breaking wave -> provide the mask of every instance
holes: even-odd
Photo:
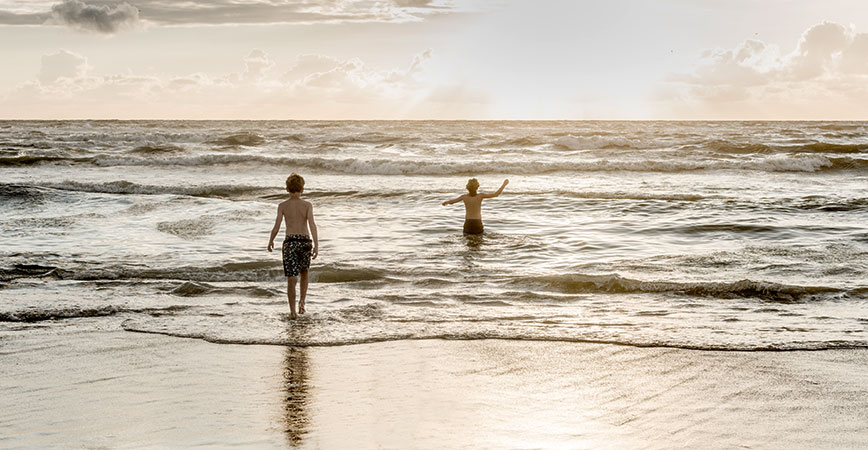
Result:
[[[228,165],[257,165],[282,166],[288,169],[303,168],[350,174],[369,175],[440,175],[497,174],[506,173],[530,175],[569,172],[629,171],[640,172],[677,172],[711,170],[741,170],[771,172],[810,172],[844,170],[868,170],[868,159],[845,157],[832,157],[821,155],[775,155],[767,157],[735,160],[731,159],[718,160],[679,158],[654,159],[648,158],[603,159],[541,161],[529,164],[525,161],[514,161],[493,159],[462,162],[455,162],[440,160],[404,160],[373,158],[276,157],[257,155],[227,154],[206,154],[192,157],[153,157],[145,158],[114,156],[106,156],[99,158],[57,158],[50,161],[90,162],[98,166],[183,166],[200,167]]]
[[[169,186],[145,185],[123,180],[98,183],[67,181],[34,185],[0,184],[0,198],[31,199],[42,198],[49,189],[63,191],[128,195],[180,195],[209,198],[278,200],[288,198],[288,194],[279,187],[269,187],[246,185],[231,185]],[[708,198],[702,195],[686,193],[657,193],[614,191],[574,191],[561,189],[546,190],[521,191],[520,195],[529,196],[554,195],[585,199],[634,200],[693,201],[698,201]],[[370,190],[306,191],[304,196],[314,199],[375,199],[415,197],[421,195],[445,195],[441,190]]]
[[[847,292],[837,288],[821,286],[806,286],[788,285],[764,281],[744,280],[728,282],[692,282],[646,281],[624,278],[617,274],[597,275],[574,274],[532,277],[520,280],[515,283],[532,283],[558,292],[575,294],[584,293],[610,293],[615,294],[638,293],[667,293],[700,297],[731,298],[756,298],[768,301],[785,303],[802,301],[817,297],[827,297],[832,294],[859,295],[858,292]]]
[[[0,311],[0,322],[36,322],[50,320],[78,318],[97,317],[108,316],[116,314],[123,309],[115,306],[102,306],[104,307],[84,308],[77,308],[73,307],[69,308],[49,309],[29,309],[18,311]]]
[[[613,336],[599,337],[589,336],[548,335],[531,331],[526,333],[493,329],[486,331],[461,331],[449,332],[418,330],[411,332],[395,331],[342,337],[326,336],[289,337],[281,333],[272,333],[256,336],[238,336],[222,333],[218,330],[192,330],[134,318],[123,322],[122,326],[125,331],[201,340],[217,344],[242,345],[266,345],[300,347],[330,347],[401,341],[432,340],[466,341],[485,340],[499,340],[533,342],[559,342],[614,345],[647,348],[671,348],[701,351],[813,351],[868,348],[868,342],[859,340],[812,341],[760,343],[693,343],[674,340],[621,338]]]
[[[155,315],[159,315],[163,313],[172,313],[190,308],[190,306],[184,305],[177,305],[159,308],[130,308],[111,305],[97,307],[78,307],[56,308],[41,309],[33,308],[15,311],[0,311],[0,322],[38,322],[52,320],[57,320],[111,316],[123,313],[146,313]]]
[[[207,142],[216,145],[231,146],[257,146],[263,144],[266,139],[252,132],[247,132],[245,133],[239,133],[224,137],[218,138]]]
[[[648,142],[632,138],[620,136],[606,136],[602,135],[576,136],[569,135],[559,137],[553,142],[553,146],[557,148],[569,150],[619,149],[642,149],[653,148],[659,145],[652,142]],[[527,140],[533,138],[523,138]]]
[[[166,194],[202,197],[229,198],[250,198],[277,190],[255,186],[243,185],[215,185],[193,186],[163,186],[139,184],[123,180],[107,182],[96,183],[65,181],[58,183],[43,183],[40,187],[66,191],[117,194],[162,195]]]
[[[47,155],[20,155],[16,156],[0,157],[0,167],[21,166],[28,166],[49,163],[95,163],[95,157],[75,157]]]
[[[183,280],[192,282],[273,281],[285,281],[282,263],[276,260],[263,260],[202,267],[194,266],[173,267],[162,269],[141,268],[132,266],[112,266],[96,268],[64,268],[51,266],[18,264],[8,268],[0,268],[0,282],[21,278],[34,278],[50,276],[65,280],[93,281],[100,280]],[[385,274],[380,270],[335,264],[328,264],[316,267],[310,269],[310,281],[316,283],[340,283],[387,280]],[[209,289],[203,285],[191,285],[181,290]]]
[[[165,144],[155,144],[151,145],[145,145],[139,146],[129,151],[129,153],[147,155],[158,155],[180,153],[184,151],[183,148],[175,145]]]
[[[206,283],[187,281],[171,289],[169,292],[174,295],[184,297],[195,297],[211,295],[224,295],[241,294],[247,296],[267,298],[276,296],[282,294],[274,289],[263,288],[256,286],[235,286],[227,287],[210,285]]]

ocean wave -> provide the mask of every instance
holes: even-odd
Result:
[[[57,267],[34,264],[15,264],[11,267],[5,268],[0,268],[0,280],[7,281],[22,278],[36,278],[53,276],[57,276],[56,271]]]
[[[437,340],[456,341],[500,340],[522,342],[560,342],[582,344],[596,344],[646,348],[669,348],[698,351],[768,351],[772,352],[795,351],[818,351],[868,348],[868,341],[849,341],[835,340],[825,341],[810,341],[763,343],[695,343],[674,341],[584,337],[568,336],[563,335],[557,336],[529,333],[523,335],[495,330],[490,331],[428,332],[423,331],[383,333],[376,335],[363,335],[344,337],[321,337],[293,338],[277,333],[267,336],[234,336],[220,334],[218,330],[210,332],[168,328],[162,324],[156,324],[129,318],[121,324],[126,331],[191,339],[197,339],[216,344],[243,345],[265,345],[299,347],[332,347],[402,341]]]
[[[829,212],[839,212],[854,211],[868,209],[868,198],[836,199],[824,197],[807,198],[795,204],[793,208],[804,210],[813,210]]]
[[[542,136],[523,136],[521,137],[515,137],[502,140],[496,140],[485,144],[490,147],[532,147],[544,145],[550,142]]]
[[[95,162],[95,158],[91,157],[74,157],[54,155],[20,155],[14,156],[0,157],[0,167],[29,166],[50,163],[91,163]]]
[[[715,140],[699,145],[700,148],[707,148],[722,153],[742,154],[765,153],[769,152],[772,149],[767,145],[760,143],[740,143],[722,140]]]
[[[380,132],[366,132],[358,134],[339,136],[329,139],[329,142],[355,144],[355,143],[368,144],[382,144],[404,142],[411,142],[417,140],[415,137],[402,135],[392,135]]]
[[[786,303],[796,302],[818,297],[827,297],[832,294],[853,294],[838,288],[822,286],[809,286],[787,285],[773,282],[746,280],[727,282],[689,282],[647,281],[625,278],[617,274],[596,275],[576,274],[565,274],[525,278],[514,282],[518,284],[527,283],[538,285],[558,292],[575,294],[584,293],[626,294],[631,293],[667,293],[700,297],[731,298],[756,298],[768,301]]]
[[[0,311],[0,322],[35,322],[51,320],[108,316],[116,314],[123,309],[115,306],[101,306],[103,307],[83,308],[72,307],[68,308],[46,309],[28,309],[17,311]]]
[[[232,286],[228,287],[211,285],[206,283],[187,281],[169,290],[170,294],[183,297],[194,297],[214,295],[240,295],[266,298],[280,295],[282,293],[272,289],[264,288],[256,286]]]
[[[822,142],[816,142],[808,144],[795,146],[789,146],[781,147],[781,149],[792,152],[828,153],[832,153],[834,154],[841,153],[845,154],[850,153],[862,153],[868,150],[868,144],[842,144]]]
[[[115,181],[91,183],[87,182],[67,181],[56,183],[44,183],[33,188],[47,188],[65,191],[118,194],[155,195],[182,195],[198,197],[229,198],[252,198],[265,193],[278,190],[248,185],[231,185],[173,186],[144,185],[123,180]],[[0,183],[0,193],[4,185]]]
[[[520,195],[542,195],[553,194],[561,196],[584,199],[624,200],[635,200],[644,201],[649,200],[672,201],[699,201],[709,198],[706,196],[696,194],[676,193],[654,193],[632,192],[617,191],[613,192],[597,191],[579,191],[556,190],[552,191],[526,192],[521,192]]]
[[[45,309],[35,308],[13,311],[0,311],[0,322],[38,322],[52,320],[58,320],[112,316],[124,313],[146,313],[153,316],[176,313],[192,307],[188,305],[173,305],[168,307],[146,308],[131,308],[112,305],[94,307],[79,307],[49,308]]]
[[[180,153],[184,151],[183,148],[175,145],[165,144],[152,144],[148,145],[144,145],[138,146],[128,152],[133,154],[154,155],[169,154]]]
[[[231,146],[259,146],[265,142],[265,138],[249,131],[244,133],[240,133],[218,138],[207,142],[216,145]]]
[[[735,142],[717,140],[695,145],[691,144],[682,148],[689,150],[691,149],[702,148],[711,149],[718,153],[741,154],[770,153],[791,153],[795,154],[804,153],[822,153],[835,154],[864,153],[868,148],[868,144],[838,144],[830,142],[812,142],[807,144],[785,145],[781,145],[767,144],[755,142]]]
[[[49,276],[65,280],[91,281],[106,280],[180,280],[194,282],[223,282],[280,281],[285,280],[281,261],[276,259],[224,264],[215,266],[186,266],[161,269],[144,268],[133,266],[112,266],[89,268],[67,268],[51,266],[18,264],[8,268],[0,268],[0,281],[7,281],[22,278],[44,277]],[[310,281],[316,283],[341,283],[380,281],[388,280],[383,271],[337,264],[327,264],[310,269]],[[196,290],[192,285],[185,289]]]
[[[850,122],[843,122],[839,123],[832,123],[820,125],[816,126],[815,128],[823,130],[837,131],[841,131],[860,130],[866,127],[866,124],[863,122],[854,123]]]
[[[307,140],[305,135],[296,133],[297,134],[291,134],[285,135],[280,137],[280,140],[288,142],[297,142],[295,143],[303,142]]]
[[[7,201],[30,203],[42,201],[45,198],[46,194],[45,190],[40,188],[26,185],[0,183],[0,201]]]
[[[301,167],[332,172],[363,175],[455,175],[515,173],[528,175],[567,172],[629,171],[642,172],[678,172],[712,170],[748,170],[770,172],[811,172],[841,170],[863,170],[868,168],[868,160],[845,157],[836,158],[817,155],[789,157],[781,156],[748,160],[727,160],[653,159],[623,160],[601,159],[578,161],[549,161],[530,164],[524,161],[481,160],[457,163],[440,160],[410,160],[346,158],[338,159],[316,157],[302,158],[271,157],[256,155],[236,155],[212,154],[188,158],[138,159],[108,158],[99,161],[98,165],[108,166],[119,165],[174,165],[197,166],[245,164],[265,164],[294,168]]]
[[[809,172],[868,169],[868,159],[864,159],[844,156],[836,157],[819,154],[774,154],[770,156],[733,159],[700,159],[688,157],[655,159],[653,151],[646,158],[641,154],[632,154],[625,158],[543,160],[530,163],[525,160],[488,159],[457,162],[440,159],[335,158],[315,157],[287,157],[241,154],[210,153],[190,156],[150,155],[146,157],[107,155],[86,158],[38,157],[27,164],[70,162],[91,164],[104,167],[127,166],[177,166],[200,167],[235,165],[266,165],[293,169],[301,168],[359,175],[446,175],[501,174],[506,173],[530,175],[564,172],[591,172],[614,171],[649,172],[679,172],[713,170],[742,170],[768,172]],[[0,158],[1,167],[4,158]]]
[[[57,183],[45,183],[37,185],[28,185],[0,184],[0,200],[5,197],[16,198],[41,197],[47,189],[64,191],[129,195],[181,195],[197,197],[242,200],[260,199],[265,200],[280,200],[288,198],[288,194],[280,187],[267,187],[247,185],[230,185],[170,186],[144,185],[123,180],[91,183],[65,180]],[[614,191],[574,191],[561,189],[521,191],[519,195],[532,196],[555,195],[581,199],[697,201],[709,198],[700,194],[677,193],[657,193]],[[305,192],[305,197],[313,199],[381,199],[444,195],[440,190],[369,190],[311,190]]]
[[[132,159],[128,158],[104,158],[97,163],[102,166],[139,165],[165,166],[169,165],[198,166],[245,164],[265,164],[290,168],[304,168],[359,175],[454,175],[514,173],[527,175],[570,172],[630,171],[641,172],[678,172],[712,170],[748,170],[770,172],[812,172],[836,170],[863,170],[868,168],[868,160],[845,157],[836,158],[817,155],[791,157],[778,155],[772,157],[747,160],[633,159],[622,160],[600,159],[577,161],[547,161],[530,164],[525,161],[482,160],[456,163],[439,160],[360,159],[354,158],[334,159],[317,157],[303,158],[270,157],[258,155],[239,155],[211,154],[187,158]]]
[[[576,151],[580,150],[609,149],[644,149],[653,148],[657,146],[654,142],[646,142],[639,139],[635,139],[622,136],[596,135],[578,136],[568,135],[559,137],[551,144],[556,148]]]

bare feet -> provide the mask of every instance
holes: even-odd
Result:
[[[298,314],[304,314],[305,312],[305,305],[304,301],[301,301],[299,304]]]
[[[298,315],[294,312],[293,311],[290,315],[290,320],[294,320],[298,318]]]

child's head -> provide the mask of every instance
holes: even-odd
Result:
[[[471,196],[473,196],[477,195],[477,191],[479,187],[479,183],[477,179],[475,178],[471,178],[467,183],[466,187]]]
[[[297,173],[293,173],[286,179],[286,190],[290,193],[299,193],[303,192],[305,182],[302,176],[298,175]]]

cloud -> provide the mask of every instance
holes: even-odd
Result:
[[[78,30],[108,34],[112,34],[122,30],[136,27],[140,22],[138,9],[125,2],[113,5],[95,5],[87,4],[79,0],[65,0],[61,3],[56,4],[51,7],[51,17],[50,21],[65,25]]]
[[[831,22],[822,22],[809,28],[804,32],[791,52],[783,55],[777,47],[757,40],[747,40],[733,49],[715,49],[704,52],[700,61],[692,73],[669,74],[666,85],[658,90],[658,100],[678,116],[687,115],[694,118],[732,118],[748,116],[752,118],[819,118],[828,119],[839,118],[868,117],[868,107],[863,106],[868,99],[868,33],[857,33],[854,28]]]
[[[135,26],[142,22],[160,25],[204,25],[295,23],[301,24],[361,22],[402,22],[423,20],[431,15],[458,11],[452,2],[433,0],[195,0],[176,1],[156,0],[136,0],[133,7],[130,3],[107,0],[90,0],[87,4],[79,0],[65,0],[59,4],[35,0],[24,10],[19,2],[0,0],[0,25],[23,25],[60,24],[79,29],[104,33],[112,33]]]
[[[408,67],[385,70],[379,70],[371,68],[358,58],[340,60],[321,55],[303,55],[297,58],[294,65],[280,77],[291,94],[299,98],[317,98],[346,103],[359,104],[368,102],[415,97],[420,86],[416,76],[421,73],[423,62],[431,57],[432,51],[429,49],[415,56]]]
[[[325,55],[302,55],[282,66],[263,51],[255,48],[237,62],[239,70],[222,74],[193,73],[181,76],[162,77],[129,73],[98,75],[85,57],[65,50],[44,55],[38,77],[19,85],[0,97],[0,117],[80,118],[89,117],[112,118],[260,118],[342,119],[460,118],[472,113],[481,118],[490,98],[466,86],[451,84],[440,86],[427,78],[426,65],[434,57],[430,48],[411,57],[404,67],[381,68],[373,67],[359,58],[338,59]]]
[[[317,73],[321,73],[329,71],[340,65],[340,60],[323,55],[309,54],[304,55],[299,55],[291,69],[284,73],[280,80],[287,82],[292,82],[302,79],[307,76]]]
[[[267,53],[259,49],[254,49],[243,59],[245,66],[245,68],[241,75],[241,80],[249,82],[256,82],[260,81],[266,76],[267,72],[273,68],[275,64],[270,58]]]
[[[44,84],[51,84],[62,78],[73,79],[77,79],[85,77],[88,70],[87,59],[84,57],[75,53],[64,50],[51,54],[43,55],[41,61],[41,68],[37,79]]]

